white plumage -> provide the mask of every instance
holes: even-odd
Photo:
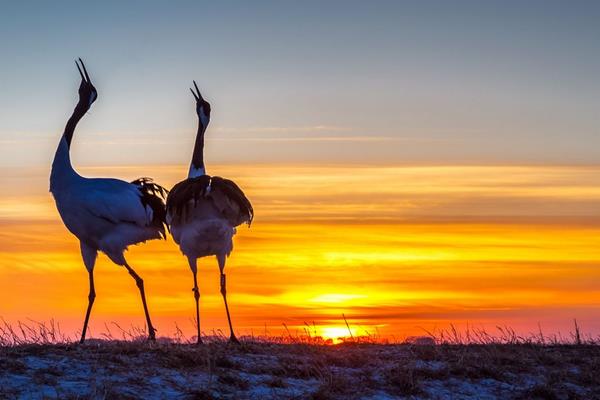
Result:
[[[146,304],[143,281],[125,260],[124,253],[129,245],[165,237],[165,206],[161,197],[166,191],[145,177],[131,183],[116,179],[94,178],[90,179],[80,176],[72,167],[69,153],[71,141],[75,126],[97,97],[97,93],[90,80],[84,65],[80,60],[84,73],[80,70],[82,81],[79,90],[79,102],[65,129],[55,155],[50,178],[50,190],[54,197],[58,211],[65,225],[80,241],[82,257],[89,274],[90,284],[89,302],[80,341],[84,341],[91,308],[95,298],[93,279],[93,271],[98,250],[104,253],[115,263],[125,267],[135,280],[142,298],[150,339],[154,339],[155,335]]]
[[[185,223],[171,223],[171,233],[175,241],[179,246],[183,254],[193,259],[220,254],[229,256],[233,248],[233,243],[232,239],[236,231],[229,222],[222,218],[214,217],[217,213],[216,209],[209,215],[201,216],[195,211],[205,208],[215,208],[209,201],[204,201],[193,207],[193,213]]]
[[[66,227],[82,242],[92,248],[104,252],[114,263],[125,266],[124,252],[128,246],[153,239],[159,239],[163,234],[153,223],[154,212],[150,206],[142,204],[142,193],[139,186],[117,179],[95,178],[90,179],[81,176],[74,171],[68,159],[68,148],[65,138],[62,138],[58,148],[52,170],[50,182],[50,190],[54,196],[57,208]]]

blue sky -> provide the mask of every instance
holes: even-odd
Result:
[[[227,2],[174,2],[33,2],[3,4],[0,10],[0,167],[48,166],[64,124],[76,101],[78,77],[73,60],[80,55],[85,60],[100,97],[79,127],[74,141],[74,159],[78,164],[97,165],[150,164],[188,164],[196,123],[191,95],[187,90],[194,78],[214,107],[207,148],[208,162],[297,162],[417,164],[472,163],[597,163],[600,153],[600,2],[507,1],[437,2]]]

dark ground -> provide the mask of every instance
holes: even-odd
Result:
[[[108,341],[92,341],[83,345],[25,345],[0,347],[0,399],[7,399],[237,399],[582,399],[600,399],[600,345],[491,344],[475,345],[342,344],[334,346],[302,344],[283,344],[245,341],[240,347],[217,341],[200,346],[185,344]]]

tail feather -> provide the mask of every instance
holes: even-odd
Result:
[[[254,216],[254,210],[249,200],[236,183],[231,180],[223,178],[214,175],[211,180],[211,185],[214,189],[223,191],[226,196],[237,205],[240,214],[236,216],[237,223],[233,224],[236,226],[242,223],[247,223],[250,227]]]
[[[130,182],[137,187],[142,195],[141,200],[142,204],[145,208],[148,207],[152,210],[152,225],[158,229],[163,239],[166,239],[166,232],[169,228],[166,222],[166,207],[165,200],[169,192],[163,187],[157,184],[151,179],[151,178],[143,177]]]

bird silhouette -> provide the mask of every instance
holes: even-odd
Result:
[[[141,296],[150,340],[155,340],[155,330],[151,321],[147,305],[143,280],[126,261],[124,253],[128,246],[153,239],[166,239],[165,224],[166,209],[164,201],[167,191],[149,178],[140,178],[130,183],[116,179],[82,177],[73,169],[70,159],[70,147],[75,127],[97,98],[97,92],[91,81],[83,61],[79,58],[79,64],[75,61],[82,79],[79,89],[79,101],[67,123],[55,154],[50,177],[50,190],[55,200],[58,211],[67,229],[79,239],[82,258],[89,275],[89,297],[80,342],[84,343],[92,306],[96,297],[93,271],[98,251],[104,252],[116,265],[124,266],[135,281]]]
[[[196,306],[197,342],[202,343],[200,327],[199,302],[200,294],[197,281],[197,258],[215,255],[220,271],[220,290],[223,298],[230,330],[230,342],[239,343],[234,333],[227,301],[226,278],[224,271],[226,260],[233,248],[232,238],[236,232],[236,227],[244,223],[250,224],[254,215],[252,205],[243,192],[233,181],[216,176],[206,175],[203,153],[204,147],[204,135],[210,120],[211,106],[202,96],[194,80],[195,91],[190,89],[196,101],[196,110],[199,120],[198,128],[193,155],[187,179],[176,184],[169,193],[167,200],[167,220],[172,236],[182,252],[186,256],[193,275],[194,286],[193,290]]]

